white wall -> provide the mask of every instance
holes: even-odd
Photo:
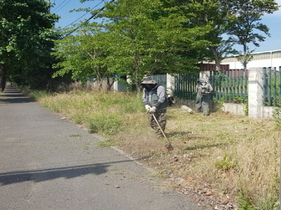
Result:
[[[272,67],[273,70],[274,66],[278,72],[279,68],[280,65],[281,67],[281,58],[277,58],[275,59],[271,59],[257,60],[251,61],[247,64],[247,68],[249,69],[255,67]],[[220,64],[229,64],[229,68],[232,69],[243,69],[243,68],[242,64],[238,61],[234,61],[236,62],[222,63]]]
[[[269,68],[267,67],[272,67],[273,70],[275,67],[278,72],[280,65],[281,67],[281,53],[280,55],[281,50],[275,50],[273,51],[269,51],[253,53],[254,59],[247,64],[247,68],[249,69],[255,67],[259,67],[263,68],[264,67]],[[243,69],[243,67],[241,63],[236,58],[235,61],[226,61],[230,59],[226,59],[222,61],[221,64],[228,64],[230,69]],[[256,59],[260,57],[258,56],[262,56],[264,58],[262,59]],[[235,55],[234,55],[232,55],[228,58],[235,57]],[[266,58],[267,56],[268,58],[268,59]]]

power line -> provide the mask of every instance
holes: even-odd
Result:
[[[67,0],[63,0],[57,7],[55,7],[53,11],[51,12],[56,13],[58,12],[62,9],[68,4],[69,4],[71,0],[68,0],[68,3],[67,1],[66,3]]]
[[[65,28],[71,25],[79,20],[86,15],[92,11],[98,6],[102,3],[104,3],[104,0],[101,1],[101,2],[92,8],[87,12],[83,15],[78,18],[69,24],[62,28]]]
[[[67,5],[71,0],[69,0],[67,1],[69,2],[65,2],[68,0],[64,0],[56,7],[55,7],[53,11],[52,12],[54,13],[59,11]]]
[[[82,23],[86,23],[93,18],[102,11],[105,7],[104,5],[103,7],[99,9],[99,11],[95,13],[89,18],[85,21]],[[81,27],[79,26],[75,28],[70,32],[65,35],[65,37],[70,35],[74,32],[79,28]],[[114,2],[116,0],[111,0],[110,3]]]

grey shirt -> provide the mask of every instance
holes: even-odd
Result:
[[[144,105],[148,105],[152,107],[154,106],[158,109],[162,110],[167,108],[168,105],[167,100],[166,92],[164,87],[160,85],[156,85],[152,90],[148,90],[144,88],[143,92],[143,96],[142,97]]]
[[[205,81],[201,80],[201,83],[198,83],[196,86],[196,91],[198,94],[205,95],[210,94],[213,90],[213,89],[210,83],[209,83]]]

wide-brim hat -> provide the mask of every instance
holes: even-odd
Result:
[[[154,80],[153,80],[151,76],[146,76],[142,79],[144,80],[140,83],[143,84],[156,84],[158,83]]]

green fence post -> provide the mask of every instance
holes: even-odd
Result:
[[[273,98],[274,98],[273,102],[273,106],[276,106],[276,95],[277,97],[276,92],[277,86],[276,75],[277,77],[276,71],[276,67],[274,67],[274,75],[273,73],[274,78],[272,79],[274,79],[273,90]]]
[[[219,74],[219,83],[218,85],[217,83],[219,92],[218,99],[219,99],[223,97],[223,88],[224,80],[225,78],[223,73],[221,72],[217,73]]]
[[[243,97],[244,95],[244,77],[242,77],[244,76],[240,77],[240,73],[239,71],[240,85],[240,93]]]
[[[233,70],[232,74],[233,86],[233,90],[234,94],[236,94],[237,95],[238,93],[237,86],[238,88],[237,83],[237,77],[238,79],[236,70]]]
[[[229,74],[226,70],[226,76],[227,74],[225,85],[225,92],[224,90],[225,94],[224,92],[226,100],[228,101],[229,100],[228,93],[228,84],[229,80],[228,82],[229,78]]]
[[[281,66],[279,66],[279,97],[281,97]]]
[[[263,96],[264,94],[263,100],[263,104],[266,105],[267,99],[267,80],[268,82],[267,77],[266,69],[264,66],[263,71],[264,84],[263,87]]]
[[[239,95],[243,97],[244,95],[245,97],[246,89],[247,89],[245,85],[247,85],[248,82],[247,82],[246,78],[246,74],[243,73],[242,77],[238,77],[240,78],[241,88],[240,87],[241,91]]]
[[[216,101],[217,99],[217,90],[218,92],[216,80],[215,78],[217,74],[217,71],[214,71],[213,73],[212,84],[214,92],[213,95],[215,99]]]
[[[267,105],[271,106],[272,105],[271,94],[271,67],[268,67],[268,102],[269,104]]]

